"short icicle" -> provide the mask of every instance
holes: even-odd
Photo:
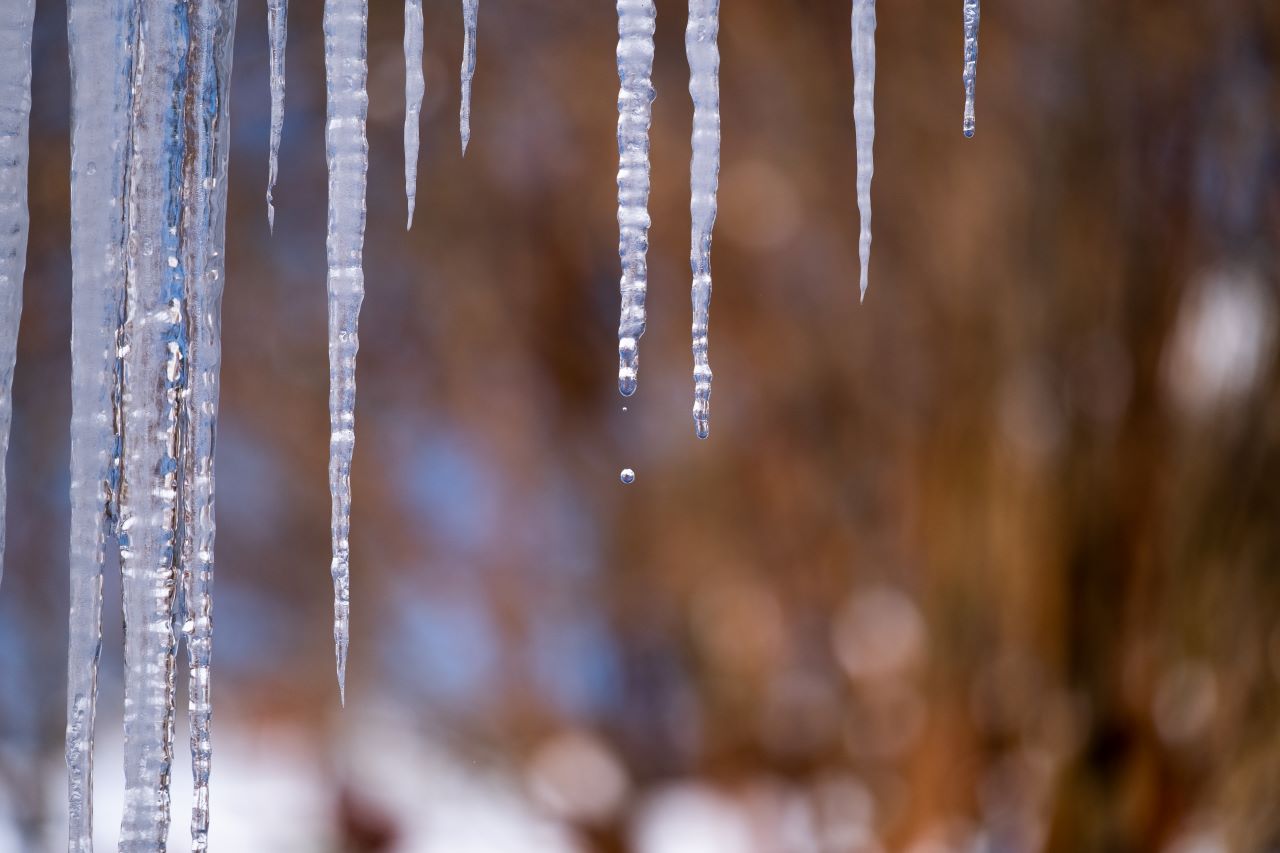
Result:
[[[186,156],[183,116],[188,63],[189,7],[171,0],[139,0],[132,86],[130,159],[127,171],[126,309],[123,337],[123,469],[118,530],[125,624],[124,807],[119,848],[122,853],[154,853],[165,849],[169,829],[176,645],[174,616],[178,554],[181,434],[180,411],[188,362],[185,274],[182,268],[179,238],[183,160]]]
[[[191,823],[192,851],[208,850],[209,816],[209,781],[212,758],[211,723],[212,584],[214,565],[215,524],[214,451],[219,396],[221,301],[224,284],[230,81],[237,0],[194,0],[186,120],[187,141],[191,154],[183,159],[184,210],[179,231],[181,268],[185,274],[188,309],[185,314],[189,347],[185,392],[180,411],[182,435],[180,576],[184,609],[181,623],[189,663],[188,693],[193,791]]]
[[[875,40],[876,17],[875,0],[853,0],[851,20],[852,30],[852,51],[854,82],[854,119],[855,127],[857,204],[860,218],[859,251],[860,263],[860,298],[864,300],[867,289],[871,242],[871,184],[874,170],[873,149],[875,130],[874,103],[875,75]]]
[[[476,67],[478,16],[479,0],[462,0],[464,32],[464,42],[461,72],[460,132],[462,155],[466,155],[471,133],[470,123],[471,109],[472,83]]]
[[[11,394],[22,300],[29,222],[27,191],[28,183],[29,119],[31,104],[31,53],[34,0],[0,0],[0,578],[3,574],[5,510],[7,487],[5,470],[12,415]]]
[[[364,292],[362,259],[366,214],[366,185],[368,164],[367,119],[367,0],[325,0],[324,17],[327,99],[326,145],[328,161],[328,272],[330,397],[329,402],[331,431],[329,476],[332,510],[332,554],[331,573],[334,586],[334,633],[337,674],[341,699],[345,704],[345,675],[349,638],[351,465],[355,436],[356,357],[358,350],[358,318]]]
[[[651,223],[648,204],[650,190],[649,131],[655,94],[651,79],[654,56],[654,36],[656,25],[656,8],[654,0],[617,0],[619,36],[617,50],[617,67],[620,81],[617,136],[619,163],[617,178],[618,195],[619,251],[622,269],[620,282],[621,312],[619,327],[619,392],[628,397],[636,391],[638,368],[638,346],[646,325],[648,231]]]
[[[689,90],[694,104],[691,170],[691,206],[692,240],[691,263],[693,278],[691,296],[693,313],[692,336],[695,394],[693,413],[697,437],[706,439],[709,434],[709,412],[712,377],[708,354],[708,326],[712,284],[710,260],[712,233],[716,217],[720,151],[718,16],[719,0],[690,0],[686,40],[686,52],[690,68]]]
[[[973,137],[976,129],[975,98],[978,52],[978,41],[980,17],[980,0],[963,0],[964,51],[964,65],[962,78],[965,92],[965,99],[962,129],[965,137]]]
[[[71,349],[72,393],[70,484],[70,592],[66,749],[68,772],[68,853],[93,853],[93,758],[101,621],[104,548],[114,533],[121,460],[118,428],[121,399],[120,337],[124,311],[126,208],[124,194],[128,146],[134,33],[131,0],[69,0],[68,31],[72,75],[71,188],[72,326]]]
[[[423,19],[422,0],[405,0],[404,54],[406,70],[404,141],[404,167],[407,208],[406,230],[411,228],[415,211],[419,145],[420,113],[425,87],[422,64],[423,60],[424,24]]]
[[[284,114],[285,82],[285,66],[287,35],[287,14],[288,0],[267,0],[267,13],[270,49],[270,112],[269,171],[266,198],[269,230],[274,231],[274,212],[273,195],[278,175],[278,155],[282,137]]]

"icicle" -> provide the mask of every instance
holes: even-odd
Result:
[[[120,843],[122,853],[164,850],[169,827],[169,783],[172,752],[175,652],[174,612],[178,537],[179,456],[181,451],[180,409],[188,357],[185,274],[181,267],[179,239],[183,145],[183,113],[187,67],[188,9],[172,0],[140,0],[132,84],[131,148],[126,187],[128,232],[126,255],[127,283],[123,351],[123,471],[118,532],[122,573],[125,626],[125,704],[124,727],[125,800]]]
[[[285,74],[285,54],[287,38],[287,0],[268,0],[267,7],[270,48],[270,94],[271,98],[270,115],[269,173],[266,197],[269,228],[273,232],[274,224],[273,194],[278,174],[278,154],[281,142],[284,116]]]
[[[120,473],[119,421],[121,366],[119,348],[124,306],[126,209],[123,195],[127,162],[134,36],[131,0],[69,0],[68,25],[72,79],[71,226],[72,281],[72,353],[70,592],[66,750],[69,802],[69,853],[92,853],[93,754],[98,660],[101,647],[102,572],[106,537],[113,534]]]
[[[464,157],[468,146],[470,135],[471,94],[476,62],[478,15],[479,0],[462,0],[464,27],[464,44],[461,75],[460,135],[462,152]]]
[[[975,110],[975,95],[978,52],[978,41],[980,14],[980,0],[964,0],[963,7],[964,39],[964,59],[963,82],[965,93],[965,100],[963,122],[963,132],[965,137],[973,137],[976,123]]]
[[[690,0],[686,40],[686,52],[690,68],[689,90],[694,104],[691,171],[692,269],[693,274],[692,295],[693,319],[692,330],[695,394],[693,413],[698,438],[709,436],[709,408],[712,379],[708,356],[708,326],[712,284],[710,262],[712,232],[716,218],[720,149],[718,18],[719,0]]]
[[[647,266],[648,232],[651,222],[648,207],[650,189],[649,130],[655,93],[651,80],[656,22],[655,0],[618,0],[617,7],[619,33],[617,63],[620,86],[618,101],[618,219],[620,232],[621,282],[621,314],[619,326],[619,391],[627,397],[636,391],[638,364],[638,344],[646,325]]]
[[[415,209],[419,142],[420,110],[425,88],[422,66],[423,60],[423,13],[421,0],[405,0],[405,15],[404,50],[406,70],[406,86],[405,91],[406,105],[404,131],[405,184],[407,203],[407,229],[411,228]]]
[[[856,174],[857,201],[860,218],[859,252],[860,260],[860,298],[865,298],[868,285],[868,272],[871,242],[871,184],[873,173],[875,58],[874,38],[876,23],[875,0],[853,0],[851,21],[852,29],[852,50],[854,81],[854,113],[857,169]]]
[[[29,117],[31,102],[31,48],[34,0],[0,0],[0,577],[3,573],[5,510],[7,488],[5,470],[12,412],[11,394],[21,307],[29,221],[27,198],[28,173]]]
[[[358,347],[357,321],[364,292],[362,258],[365,225],[368,146],[366,132],[367,104],[367,0],[325,0],[324,19],[328,117],[326,133],[329,178],[328,265],[331,453],[329,471],[332,506],[332,577],[334,585],[334,638],[340,695],[345,702],[345,673],[348,645],[349,582],[350,472],[354,444],[355,370]]]
[[[219,391],[221,308],[224,275],[229,115],[228,104],[237,0],[195,0],[188,88],[187,139],[192,153],[184,159],[184,211],[180,228],[181,264],[187,280],[189,360],[185,373],[187,384],[182,410],[181,573],[184,606],[182,629],[186,641],[189,669],[188,687],[193,791],[191,830],[193,851],[207,850],[209,823],[209,778],[212,755],[210,732],[211,705],[212,583],[216,526],[214,508],[214,449]]]

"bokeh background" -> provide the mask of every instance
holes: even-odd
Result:
[[[220,851],[428,851],[434,853],[829,853],[864,851],[1279,851],[1280,830],[1280,5],[1264,0],[1171,4],[1126,0],[988,2],[982,25],[976,139],[961,138],[961,4],[904,0],[880,5],[872,288],[858,305],[848,2],[832,0],[726,0],[721,11],[723,166],[714,258],[712,438],[697,442],[689,414],[688,103],[682,4],[660,0],[655,77],[650,315],[637,396],[623,405],[616,392],[615,15],[612,3],[581,0],[483,0],[471,151],[462,160],[456,134],[462,14],[455,0],[427,0],[423,152],[417,222],[404,232],[402,6],[378,0],[371,7],[369,220],[354,479],[352,657],[345,712],[334,685],[328,557],[322,4],[294,2],[289,21],[287,112],[274,237],[264,215],[268,108],[265,3],[243,0],[236,40],[219,476],[212,844]],[[39,0],[35,49],[30,249],[14,400],[6,571],[0,594],[0,850],[63,850],[69,372],[68,80],[63,3]],[[121,806],[119,582],[109,572],[97,766],[98,844],[114,850]],[[180,723],[173,848],[183,849],[190,792]]]

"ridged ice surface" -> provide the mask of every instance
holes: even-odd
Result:
[[[472,83],[476,67],[478,16],[479,0],[462,0],[464,35],[463,55],[461,69],[460,137],[462,153],[465,155],[469,143],[471,131],[470,126]]]
[[[708,354],[708,326],[712,284],[710,258],[713,227],[716,219],[720,148],[718,18],[719,0],[690,0],[686,39],[686,52],[690,68],[689,90],[694,104],[691,170],[692,274],[692,343],[695,392],[693,414],[697,436],[705,439],[709,434],[709,412],[712,377]]]
[[[104,553],[108,536],[114,537],[121,460],[117,422],[122,364],[118,345],[124,311],[126,210],[124,199],[126,166],[129,156],[129,125],[134,31],[131,0],[69,0],[68,31],[72,74],[71,191],[72,323],[71,351],[72,387],[70,486],[70,592],[66,749],[69,794],[68,849],[72,853],[92,852],[93,755],[98,663],[101,647],[101,620]]]
[[[278,175],[278,154],[281,143],[284,115],[286,45],[287,41],[287,0],[267,0],[267,13],[270,50],[270,110],[269,171],[266,198],[269,229],[274,230],[274,214],[273,195]]]
[[[628,396],[636,391],[638,367],[638,345],[646,325],[647,270],[648,233],[651,222],[648,206],[650,190],[649,132],[655,95],[652,80],[656,10],[654,0],[617,0],[619,37],[616,51],[619,80],[617,141],[619,154],[617,181],[618,193],[619,252],[622,270],[620,283],[621,309],[619,328],[619,391]]]
[[[184,211],[180,226],[180,268],[186,275],[188,352],[185,394],[181,404],[180,569],[183,607],[182,629],[186,644],[189,671],[188,692],[193,791],[191,830],[193,852],[208,848],[210,767],[212,762],[211,721],[212,580],[214,567],[215,521],[214,447],[219,396],[221,305],[224,279],[229,121],[228,103],[237,0],[195,0],[190,28],[191,41],[183,180]]]
[[[22,299],[22,287],[25,268],[29,217],[27,200],[29,131],[29,117],[31,106],[31,46],[34,0],[0,0],[0,577],[3,573],[5,510],[7,487],[5,471],[12,413],[11,393]]]
[[[423,13],[421,0],[405,0],[404,54],[406,71],[404,141],[404,162],[407,209],[406,229],[411,228],[416,204],[416,196],[421,106],[425,89],[422,65],[423,61]]]
[[[368,165],[367,118],[367,0],[325,0],[324,23],[327,100],[326,142],[328,165],[328,274],[330,395],[329,402],[331,433],[329,475],[332,509],[332,556],[331,571],[334,587],[334,635],[339,693],[345,701],[345,672],[349,639],[348,619],[350,582],[349,547],[351,495],[350,474],[355,435],[354,426],[358,318],[364,292],[362,257],[366,215],[366,182]]]
[[[964,65],[962,78],[965,92],[964,112],[962,129],[965,137],[972,137],[975,132],[976,123],[975,106],[975,96],[978,53],[978,41],[980,17],[980,0],[964,0],[963,7],[964,41]]]
[[[124,731],[125,797],[120,843],[122,853],[164,850],[169,827],[169,783],[172,754],[175,647],[174,613],[179,525],[177,499],[180,487],[180,410],[189,350],[185,312],[186,290],[178,235],[182,208],[183,110],[187,70],[186,8],[169,0],[143,0],[138,4],[139,20],[131,107],[132,147],[127,175],[126,316],[123,336],[123,479],[120,497],[119,535],[125,623],[125,698]]]
[[[873,151],[875,128],[874,103],[875,75],[875,37],[876,19],[875,0],[853,0],[852,15],[852,51],[854,82],[854,114],[856,149],[856,186],[860,223],[859,246],[860,268],[860,297],[864,299],[867,289],[871,242],[871,184],[874,170]]]

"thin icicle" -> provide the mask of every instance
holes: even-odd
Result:
[[[875,65],[875,37],[876,19],[875,0],[853,0],[851,20],[854,85],[854,114],[856,149],[856,178],[857,200],[860,218],[859,252],[860,262],[860,298],[865,298],[868,285],[868,273],[871,243],[871,183],[874,170],[873,149],[875,131],[874,112]]]
[[[3,573],[5,510],[7,488],[5,468],[12,415],[11,394],[21,307],[29,222],[27,196],[28,174],[29,118],[31,103],[31,48],[34,0],[0,0],[0,577]]]
[[[69,804],[68,841],[69,853],[92,853],[93,754],[98,662],[101,646],[101,618],[104,551],[107,536],[113,535],[120,473],[119,419],[121,368],[119,337],[123,320],[125,281],[124,248],[126,229],[124,191],[128,146],[134,32],[131,0],[69,0],[68,25],[72,81],[71,224],[72,287],[72,391],[70,493],[70,599],[66,747]]]
[[[620,82],[617,137],[619,154],[618,189],[619,254],[621,259],[621,313],[619,327],[619,391],[628,397],[636,391],[638,367],[638,345],[646,325],[647,263],[648,233],[651,222],[648,206],[650,189],[649,134],[655,92],[651,81],[656,23],[655,0],[617,0],[619,36],[617,51],[617,65]]]
[[[187,70],[188,7],[172,0],[141,0],[133,75],[130,160],[127,175],[126,311],[123,339],[123,479],[120,497],[119,537],[125,623],[125,702],[124,731],[125,799],[120,842],[121,853],[151,853],[165,849],[169,825],[169,786],[172,755],[175,656],[174,613],[179,522],[177,509],[181,447],[180,410],[188,358],[185,280],[178,237],[182,207],[183,115]]]
[[[407,230],[411,228],[415,209],[419,144],[420,110],[425,88],[422,66],[423,60],[423,13],[421,0],[405,0],[404,54],[406,70],[404,142],[404,153],[405,185],[407,204]]]
[[[964,41],[964,59],[963,82],[965,93],[965,101],[962,130],[965,137],[973,137],[976,123],[975,108],[975,96],[978,53],[978,42],[980,15],[980,0],[964,0],[963,7]]]
[[[327,249],[328,261],[329,345],[331,439],[329,473],[332,509],[332,556],[331,571],[334,587],[334,632],[337,674],[341,698],[345,703],[345,673],[349,636],[348,622],[350,581],[349,542],[351,496],[350,473],[355,435],[354,428],[358,318],[364,292],[362,260],[366,213],[366,184],[368,164],[367,120],[367,0],[325,0],[324,21],[328,117],[326,135],[329,204]]]
[[[274,231],[274,217],[273,193],[278,175],[278,154],[281,142],[284,116],[285,74],[285,57],[287,37],[287,0],[267,0],[267,10],[270,46],[270,117],[269,172],[266,196],[269,230]]]
[[[462,153],[465,157],[470,138],[470,123],[472,82],[476,68],[478,12],[479,0],[462,0],[464,31],[464,42],[461,77],[460,132]]]
[[[695,394],[693,413],[698,438],[709,436],[709,404],[713,377],[708,358],[708,328],[712,283],[710,261],[712,234],[717,212],[717,198],[720,152],[718,16],[719,0],[690,0],[686,39],[686,52],[690,68],[689,89],[694,106],[691,171],[692,270],[693,278],[691,295],[693,312],[692,335]]]
[[[191,39],[186,128],[189,155],[184,158],[184,211],[180,225],[181,267],[186,276],[189,359],[185,372],[187,383],[181,409],[182,427],[181,540],[180,563],[184,608],[182,623],[189,665],[188,689],[193,792],[191,831],[193,851],[207,851],[209,824],[209,779],[212,756],[211,715],[212,583],[216,526],[214,508],[214,449],[219,392],[221,305],[224,278],[229,116],[228,103],[237,0],[195,0]]]

